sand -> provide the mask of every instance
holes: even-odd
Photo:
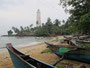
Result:
[[[4,51],[0,51],[0,68],[13,68],[13,65],[11,59],[7,50],[5,48]]]
[[[30,46],[32,45],[24,47],[20,47],[18,48],[17,46],[17,49],[24,53],[33,57],[37,59],[52,65],[60,58],[58,56],[52,53],[47,53],[41,54],[42,51],[45,50],[47,45],[45,43],[41,43],[41,44],[34,45]],[[13,64],[10,57],[8,52],[6,48],[4,51],[0,51],[0,68],[13,68]],[[61,63],[69,63],[75,65],[76,66],[82,64],[82,63],[74,61],[66,60],[64,60],[60,63],[59,64],[62,65]],[[59,42],[55,41],[49,43],[57,44],[61,44]],[[89,64],[85,64],[87,65],[87,68],[90,68],[90,65]],[[64,37],[60,36],[59,35],[58,39],[60,39]],[[65,45],[64,43],[63,45]],[[56,39],[57,39],[58,38],[56,38]],[[66,66],[66,65],[65,64],[65,66]]]
[[[56,61],[57,59],[58,61],[58,58],[55,54],[51,53],[49,53],[41,54],[42,51],[46,49],[46,44],[44,43],[40,43],[42,44],[39,44],[31,46],[32,45],[25,47],[23,47],[19,48],[21,47],[17,48],[17,49],[24,53],[33,57],[37,59],[45,62],[50,64],[54,64]],[[0,51],[0,68],[13,68],[13,65],[11,59],[7,50],[5,48],[5,51]]]

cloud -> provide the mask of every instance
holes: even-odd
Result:
[[[4,6],[5,7],[7,7],[3,9],[5,10],[0,10],[0,16],[1,14],[0,18],[7,18],[9,21],[9,19],[12,20],[18,20],[16,21],[24,19],[22,20],[28,20],[32,18],[35,18],[37,9],[39,8],[40,9],[42,14],[41,13],[43,20],[45,16],[45,19],[47,17],[52,17],[52,18],[56,16],[58,19],[61,14],[61,17],[63,13],[63,16],[67,14],[64,13],[64,10],[58,5],[59,1],[57,0],[51,0],[53,1],[49,0],[44,0],[46,1],[38,0],[1,0]],[[44,19],[43,23],[45,21]]]
[[[1,24],[5,27],[4,30],[5,28],[9,29],[9,28],[7,25],[11,26],[9,27],[13,26],[18,26],[18,27],[22,25],[25,26],[32,24],[34,24],[35,26],[36,22],[36,15],[37,9],[40,9],[41,13],[41,18],[42,24],[43,22],[44,24],[49,16],[52,20],[53,22],[56,18],[60,20],[66,19],[65,20],[69,17],[69,16],[70,15],[65,13],[63,8],[62,7],[62,6],[57,5],[59,4],[59,0],[0,0],[0,24]]]

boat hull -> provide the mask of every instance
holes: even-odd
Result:
[[[58,68],[56,67],[51,65],[38,60],[30,56],[24,54],[16,49],[10,44],[8,44],[7,47],[8,50],[13,63],[14,67],[15,68]]]
[[[88,63],[90,64],[90,55],[80,54],[70,53],[66,53],[64,57],[64,59],[68,59],[78,61]],[[59,56],[60,57],[64,56],[62,55],[64,54],[57,51],[53,50],[52,52]]]
[[[14,68],[36,68],[36,67],[30,64],[26,64],[26,62],[21,59],[14,54],[9,50],[8,50],[13,63],[14,64]]]

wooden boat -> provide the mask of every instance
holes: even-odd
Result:
[[[72,40],[74,39],[75,40],[79,38],[75,37],[68,37],[64,36],[64,41],[69,44],[73,45],[71,41]]]
[[[67,37],[64,36],[65,39],[63,40],[65,41],[69,44],[73,46],[77,46],[86,47],[90,47],[90,40],[86,40],[84,39],[90,37],[88,36],[82,36],[79,38]],[[83,40],[79,39],[81,38],[85,40]]]
[[[76,40],[77,41],[75,42],[86,43],[90,44],[90,39],[89,41],[87,40]]]
[[[90,47],[90,41],[85,40],[73,39],[71,40],[67,40],[67,43],[72,46],[76,46],[83,47]]]
[[[10,44],[6,44],[8,45],[6,46],[8,50],[11,57],[12,61],[14,65],[14,68],[57,68],[53,66],[38,60],[30,56],[24,54],[16,49],[9,43]]]
[[[81,62],[90,63],[90,48],[79,47],[75,46],[65,46],[55,45],[47,43],[46,44],[48,45],[47,48],[50,48],[52,51],[54,53],[60,57],[60,58],[63,57],[65,58],[63,59],[67,59],[79,61]]]
[[[76,42],[79,46],[84,47],[90,47],[90,41],[88,40],[89,41],[85,40],[76,40]]]
[[[90,38],[90,35],[85,35],[87,36],[80,36],[72,37],[68,37],[64,36],[64,40],[67,41],[69,41],[73,39],[76,40],[88,40],[86,39]]]

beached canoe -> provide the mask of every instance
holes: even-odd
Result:
[[[87,36],[83,37],[85,36],[79,37],[84,39],[83,40],[79,39],[79,38],[67,37],[64,36],[64,41],[63,39],[64,43],[65,43],[65,42],[70,45],[73,46],[77,46],[86,47],[90,47],[90,40],[86,40],[85,38],[88,38],[88,36],[86,37]]]
[[[78,43],[83,44],[90,44],[90,39],[89,41],[90,37],[89,35],[87,35],[85,36],[73,37],[68,37],[64,36],[64,41],[65,41],[69,44],[78,46]]]
[[[84,40],[79,40],[71,39],[73,40],[68,40],[67,42],[69,45],[74,46],[85,47],[89,47],[90,49],[90,41]],[[69,42],[70,43],[68,43],[68,42]]]
[[[9,43],[10,44],[6,44],[8,45],[6,46],[8,50],[13,63],[14,67],[15,68],[57,68],[53,66],[38,60],[30,56],[24,54],[16,49]]]
[[[90,40],[76,40],[76,43],[83,47],[90,47]]]
[[[64,57],[64,59],[76,60],[77,61],[88,63],[90,63],[90,48],[81,47],[73,46],[65,46],[55,45],[47,43],[46,44],[48,45],[47,48],[50,48],[52,51],[54,53],[60,57],[60,59],[63,55]]]

